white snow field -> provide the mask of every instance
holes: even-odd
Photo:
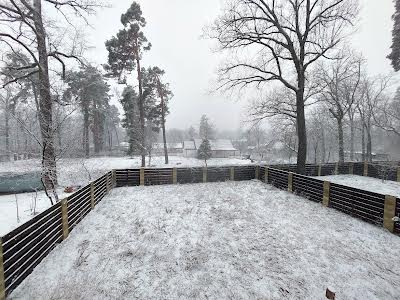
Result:
[[[10,299],[325,299],[325,291],[328,286],[335,290],[337,299],[400,299],[400,238],[380,228],[258,181],[138,187],[114,189],[71,233],[67,240],[56,247],[21,285],[10,295]]]
[[[71,185],[82,186],[103,175],[108,171],[112,169],[123,169],[140,167],[141,162],[139,157],[130,158],[128,157],[99,157],[87,159],[62,159],[58,161],[59,184],[63,187]],[[0,237],[13,229],[34,217],[32,209],[34,199],[36,198],[36,215],[51,206],[50,202],[44,192],[40,191],[37,194],[33,193],[23,193],[17,195],[19,221],[17,217],[17,207],[15,195],[10,195],[0,196]],[[40,160],[20,160],[22,161],[4,162],[0,162],[0,173],[8,173],[17,174],[34,171],[40,172]],[[193,158],[189,158],[174,156],[169,157],[169,165],[164,165],[164,157],[152,157],[152,166],[157,167],[165,167],[204,166],[204,161]],[[251,164],[250,160],[246,160],[231,158],[212,159],[208,162],[208,166],[230,165]],[[59,190],[60,200],[67,195],[62,193],[63,188]]]
[[[385,195],[389,195],[394,196],[400,198],[400,182],[388,181],[383,181],[380,179],[355,175],[331,175],[329,176],[325,176],[315,177],[315,178],[328,181],[334,183],[356,188],[365,190]]]

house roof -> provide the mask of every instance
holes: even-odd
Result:
[[[214,140],[210,140],[210,144],[212,152],[213,151],[236,151],[237,149],[233,147],[232,143],[230,140],[224,139],[216,139]],[[195,144],[197,150],[201,144],[202,140],[203,139],[195,139]]]
[[[167,143],[167,148],[170,149],[182,149],[183,147],[182,143]],[[163,149],[164,147],[164,143],[153,143],[153,148],[156,149]]]
[[[183,149],[186,150],[196,150],[196,146],[194,141],[184,141],[183,144]]]

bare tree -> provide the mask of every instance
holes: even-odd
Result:
[[[362,138],[363,160],[372,161],[372,130],[373,126],[378,124],[375,121],[374,116],[381,106],[383,101],[385,100],[385,91],[390,87],[391,76],[379,76],[374,78],[365,78],[362,85],[364,95],[357,104],[357,108],[359,112],[360,117],[362,126]],[[366,139],[366,154],[364,150],[365,144],[365,137]]]
[[[222,67],[220,71],[221,88],[230,89],[236,87],[245,87],[251,85],[260,86],[265,83],[272,82],[277,82],[293,92],[296,96],[297,128],[298,140],[297,169],[298,173],[304,173],[307,153],[307,140],[304,107],[306,80],[310,67],[321,58],[326,57],[332,49],[338,45],[344,36],[346,26],[352,23],[358,12],[358,2],[350,0],[302,0],[233,0],[228,2],[223,15],[215,22],[208,35],[219,42],[220,50],[232,50],[239,54],[244,54],[242,60],[235,56],[235,61]]]
[[[68,18],[71,12],[79,17],[85,18],[85,15],[92,13],[94,8],[98,5],[98,1],[90,0],[59,1],[57,0],[33,0],[31,1],[21,0],[0,1],[0,42],[5,47],[12,51],[21,51],[28,56],[30,61],[26,65],[14,67],[17,70],[24,70],[24,74],[13,78],[2,85],[5,86],[36,75],[38,76],[38,90],[39,110],[38,114],[40,126],[42,155],[42,178],[45,188],[54,190],[57,181],[56,158],[55,147],[54,143],[55,131],[53,119],[53,104],[56,99],[52,99],[49,69],[49,60],[52,59],[56,62],[60,63],[63,75],[65,75],[66,65],[63,59],[72,58],[80,60],[79,53],[80,48],[75,43],[71,50],[65,53],[61,48],[66,42],[52,41],[51,36],[52,23],[45,24],[43,16],[43,6],[46,4],[48,9],[53,9],[66,20],[71,28],[73,23]]]
[[[344,163],[344,134],[343,129],[345,118],[354,105],[356,97],[359,93],[359,88],[362,72],[362,67],[363,59],[359,56],[358,56],[346,51],[341,53],[337,59],[328,66],[322,63],[318,66],[318,80],[324,88],[321,91],[320,96],[330,113],[337,122],[339,151],[339,162]],[[351,139],[354,140],[354,134]]]

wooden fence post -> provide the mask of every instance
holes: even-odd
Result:
[[[383,226],[391,232],[394,232],[394,222],[393,218],[395,217],[396,203],[396,197],[388,195],[385,196],[384,213]]]
[[[329,206],[330,196],[330,182],[326,181],[324,181],[323,188],[323,205],[327,207]]]
[[[398,166],[397,169],[397,182],[400,182],[400,166]]]
[[[144,168],[140,168],[140,186],[144,186]]]
[[[364,163],[364,167],[363,176],[368,176],[368,163],[366,160]]]
[[[91,209],[94,209],[95,205],[95,187],[93,182],[92,181],[90,185],[91,199]]]
[[[5,283],[4,268],[3,253],[2,240],[0,236],[0,300],[5,300]]]
[[[339,173],[339,164],[340,163],[336,162],[335,167],[335,175],[338,175]]]
[[[115,188],[116,186],[116,171],[114,168],[112,171],[112,188]]]
[[[352,175],[354,174],[354,163],[352,162],[350,162],[349,167],[349,174]]]
[[[62,216],[62,222],[63,236],[63,240],[64,240],[68,237],[69,233],[68,220],[68,204],[67,199],[63,199],[61,202]]]
[[[265,183],[268,183],[269,169],[268,167],[265,167],[265,178],[264,179]]]
[[[290,172],[288,174],[288,190],[289,192],[293,192],[293,174],[294,173]]]
[[[230,170],[230,180],[233,181],[234,181],[234,167],[231,167]]]
[[[323,165],[319,164],[318,169],[318,176],[321,176],[322,172],[322,166]]]
[[[173,184],[177,184],[177,170],[178,169],[174,168],[172,170],[172,180]]]
[[[110,190],[110,184],[111,186],[110,181],[110,176],[108,171],[106,174],[106,193],[108,194]]]
[[[255,179],[259,179],[259,166],[256,166],[255,171]]]
[[[207,181],[207,167],[203,167],[203,183],[206,183]]]

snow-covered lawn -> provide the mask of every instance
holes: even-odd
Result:
[[[68,239],[57,247],[11,295],[10,299],[284,299],[323,299],[326,287],[333,287],[337,294],[336,299],[400,299],[400,238],[379,227],[374,226],[258,181],[124,188],[114,189],[71,233]]]
[[[400,198],[400,182],[388,181],[383,181],[380,179],[355,175],[331,175],[329,176],[314,177],[319,179],[329,181],[333,183],[339,184],[352,187],[369,191],[386,195],[396,196],[396,197]]]
[[[112,169],[123,169],[140,167],[141,162],[139,157],[130,158],[128,157],[97,157],[99,158],[81,159],[62,159],[58,161],[59,183],[61,187],[72,185],[79,186],[83,186],[92,180],[96,179]],[[35,216],[32,210],[34,200],[37,195],[34,193],[17,194],[19,221],[17,217],[17,207],[15,195],[0,196],[0,237]],[[0,173],[9,173],[16,174],[34,171],[40,172],[40,160],[20,160],[22,161],[4,162],[0,162]],[[167,167],[204,166],[204,161],[193,158],[188,158],[176,156],[169,156],[170,163]],[[211,159],[208,163],[209,166],[252,164],[249,160],[244,160],[232,158],[224,159]],[[36,200],[36,213],[40,213],[51,205],[44,192],[38,192]],[[158,167],[165,167],[164,161],[164,157],[153,157],[151,166]],[[62,193],[63,188],[60,188],[59,193],[60,200],[67,195]]]
[[[84,185],[90,181],[90,178],[95,179],[101,176],[107,171],[114,169],[138,168],[141,164],[141,158],[136,156],[132,158],[128,157],[99,157],[87,159],[71,159],[65,158],[58,161],[58,168],[59,184],[63,186],[72,185]],[[22,161],[0,162],[0,173],[9,173],[18,174],[32,171],[36,171],[40,172],[41,165],[39,160],[20,160]],[[204,161],[194,158],[189,158],[178,156],[169,156],[169,165],[165,165],[163,156],[157,156],[152,158],[151,167],[192,167],[205,166]],[[237,158],[218,158],[207,161],[208,166],[238,165],[251,164],[251,161]],[[146,158],[146,167],[148,163],[148,158]]]

